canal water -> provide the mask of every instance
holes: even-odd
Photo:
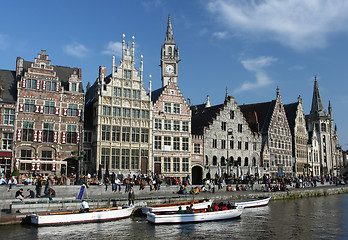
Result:
[[[15,240],[22,239],[59,239],[57,240],[69,239],[131,239],[135,240],[140,239],[144,240],[147,239],[155,240],[162,239],[168,240],[173,239],[348,239],[348,194],[322,197],[298,199],[294,200],[283,200],[271,201],[268,206],[259,208],[245,209],[240,219],[224,221],[192,224],[160,225],[148,224],[145,217],[135,217],[111,222],[70,225],[46,227],[40,227],[16,225],[0,227],[0,233],[1,239]]]

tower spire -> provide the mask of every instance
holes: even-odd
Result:
[[[167,29],[165,43],[174,43],[174,39],[172,27],[170,13],[168,16],[168,20]]]
[[[321,117],[326,116],[326,112],[324,107],[322,101],[320,94],[319,88],[317,80],[317,77],[315,76],[314,86],[312,102],[312,105],[310,113],[313,117]]]

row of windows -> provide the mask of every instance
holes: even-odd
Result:
[[[164,119],[165,120],[159,119],[155,119],[155,122],[154,129],[159,130],[175,131],[179,131],[188,132],[189,130],[189,122],[187,121],[170,120]]]
[[[163,168],[164,172],[168,173],[169,172],[189,172],[189,160],[188,158],[170,157],[163,157]],[[162,163],[162,158],[160,157],[155,157],[154,159],[155,163]]]
[[[26,112],[38,112],[37,106],[35,104],[35,100],[31,99],[25,99],[24,105],[24,109],[22,109]],[[47,114],[56,114],[56,110],[55,103],[54,101],[45,101],[44,109],[44,113]],[[69,104],[67,109],[67,115],[70,116],[78,116],[79,114],[78,105],[76,104]]]
[[[42,84],[42,89],[46,90],[47,91],[57,91],[59,86],[58,82],[56,81],[43,81]],[[39,81],[35,79],[29,79],[25,80],[22,81],[25,81],[25,86],[26,88],[35,89],[40,89],[40,81]],[[70,83],[70,91],[74,91],[74,92],[78,91],[78,83]]]
[[[252,159],[252,162],[249,163],[249,158],[247,157],[244,158],[244,162],[242,164],[242,159],[243,158],[239,157],[235,160],[233,156],[230,156],[228,162],[225,157],[221,157],[220,160],[220,165],[223,166],[229,165],[232,166],[249,166],[251,163],[251,166],[257,166],[257,162],[255,158]],[[215,156],[213,156],[212,163],[213,166],[217,166],[218,164],[218,158]],[[209,159],[207,155],[206,158],[205,164],[208,165],[209,165]]]
[[[106,168],[106,166],[107,166],[112,169],[139,169],[140,159],[143,158],[148,158],[148,150],[142,149],[130,149],[108,148],[102,148],[101,155],[101,162],[102,168]]]
[[[130,98],[137,99],[141,99],[141,91],[139,90],[123,89],[118,87],[114,87],[113,90],[113,96],[119,97]]]
[[[275,156],[271,156],[271,165],[273,166],[283,164],[285,166],[292,166],[291,161],[291,156],[279,155],[273,155]]]
[[[172,103],[164,103],[164,112],[167,113],[180,114],[180,104]]]
[[[227,123],[225,122],[221,122],[221,129],[222,131],[226,131],[227,129]],[[242,124],[238,124],[238,132],[241,133],[243,132],[243,125]]]
[[[121,116],[129,118],[131,117],[134,118],[138,118],[149,119],[149,112],[148,110],[144,110],[132,109],[127,108],[113,107],[103,106],[103,115],[108,116],[114,116],[121,117]]]
[[[275,147],[273,148],[285,149],[290,150],[291,144],[289,142],[281,141],[276,139],[274,140],[270,139],[270,146],[271,148]]]
[[[122,127],[118,126],[102,125],[102,141],[111,141],[116,142],[114,141],[133,142],[137,142],[148,143],[149,141],[149,129],[143,128],[138,128]]]
[[[180,138],[182,137],[159,136],[155,136],[154,144],[154,148],[157,150],[161,150],[170,151],[174,150],[175,151],[189,151],[189,138],[184,138],[186,137]]]
[[[217,139],[213,139],[212,142],[212,148],[218,148],[218,141]],[[220,145],[221,149],[226,149],[226,140],[221,140],[221,144]],[[233,140],[229,140],[229,145],[228,149],[233,149],[235,148]],[[236,141],[237,143],[237,148],[238,150],[242,150],[242,141]],[[249,142],[244,142],[244,150],[249,150]],[[254,151],[257,150],[257,143],[253,143],[253,149]]]

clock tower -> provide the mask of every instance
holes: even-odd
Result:
[[[169,14],[168,18],[168,22],[166,35],[165,42],[162,46],[161,53],[161,64],[160,64],[162,71],[162,85],[163,87],[169,84],[169,82],[173,82],[177,85],[178,71],[179,53],[179,49],[177,45],[175,44],[174,39],[171,21],[170,14]]]

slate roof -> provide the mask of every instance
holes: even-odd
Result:
[[[17,99],[16,84],[16,73],[15,71],[5,70],[1,70],[0,68],[0,84],[3,89],[2,98],[2,102],[13,103],[15,103]]]
[[[252,131],[255,132],[267,133],[274,108],[276,100],[272,100],[274,101],[261,103],[242,105],[238,105],[244,117],[248,123]]]
[[[67,91],[69,90],[69,82],[68,84],[69,79],[74,72],[75,70],[76,74],[78,74],[80,69],[78,68],[67,67],[63,66],[59,66],[51,65],[52,66],[54,71],[56,72],[58,77],[61,82],[61,86]],[[24,72],[27,72],[33,62],[25,61],[23,61],[23,68]],[[80,84],[79,92],[84,92],[82,84]]]
[[[294,135],[295,127],[296,111],[297,113],[298,102],[293,103],[284,105],[285,110],[287,118],[292,135],[293,137]]]
[[[192,111],[191,126],[191,133],[194,134],[203,135],[204,127],[205,127],[209,126],[220,112],[224,107],[224,104],[222,104],[205,108],[205,104],[200,104],[202,105],[194,105],[190,107],[191,111]]]
[[[162,87],[151,92],[151,100],[152,102],[156,102],[164,90],[165,90],[166,86],[165,86],[163,87]]]

